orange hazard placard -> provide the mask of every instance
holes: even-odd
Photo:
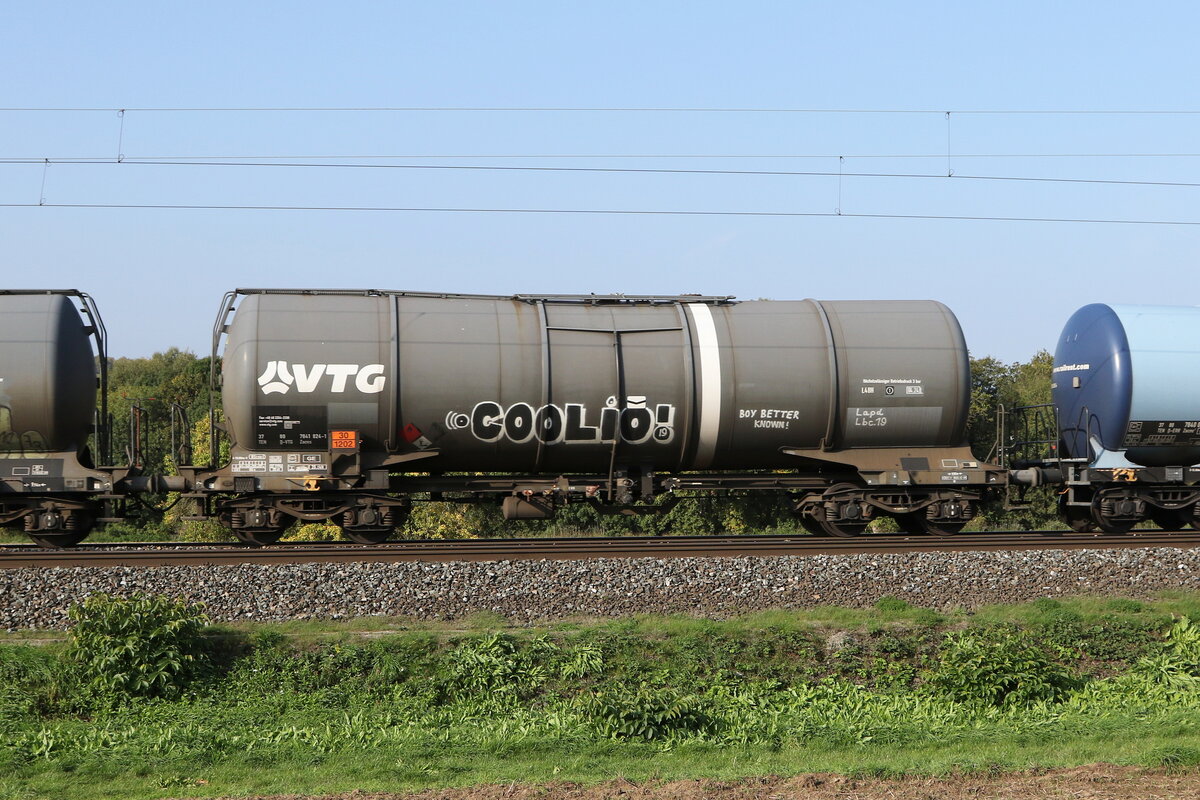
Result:
[[[356,449],[358,445],[357,435],[357,431],[335,430],[330,432],[330,441],[331,449]]]

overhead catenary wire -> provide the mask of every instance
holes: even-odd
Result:
[[[362,206],[242,205],[204,204],[105,203],[0,203],[0,208],[36,208],[124,210],[129,209],[331,212],[510,214],[664,216],[818,218],[829,217],[875,219],[1093,224],[1200,227],[1200,220],[1179,220],[1060,217],[868,213],[781,211],[614,209],[519,208],[483,207]]]
[[[339,160],[463,159],[700,159],[742,160],[765,159],[945,159],[946,153],[896,153],[832,153],[812,154],[790,153],[762,154],[731,153],[725,154],[703,153],[623,153],[418,153],[396,154],[308,154],[172,155],[146,155],[124,156],[123,160],[148,161],[295,160]],[[1031,159],[1200,158],[1200,152],[1161,153],[954,153],[956,159]],[[114,161],[112,156],[40,156],[0,156],[0,163],[41,163],[48,158],[56,163]]]
[[[1028,182],[1169,187],[1200,187],[1200,182],[1030,176],[981,175],[954,173],[849,172],[843,171],[750,170],[714,169],[658,168],[589,167],[434,164],[294,163],[242,161],[186,161],[121,158],[98,159],[59,161],[54,159],[24,160],[0,159],[0,165],[29,164],[102,165],[184,167],[210,166],[217,167],[304,168],[325,168],[359,170],[372,169],[399,170],[582,173],[751,176],[866,178]]]
[[[808,108],[775,106],[753,107],[651,106],[198,106],[124,107],[66,106],[0,107],[0,112],[19,113],[126,113],[373,113],[387,112],[406,113],[640,113],[761,114],[883,114],[922,115],[939,114],[1008,115],[1116,115],[1127,116],[1200,115],[1200,109],[1033,109],[859,108]]]
[[[1092,159],[1197,158],[1200,153],[951,153],[950,122],[953,115],[1200,115],[1200,109],[979,109],[847,108],[633,106],[356,106],[64,107],[0,107],[0,112],[101,112],[118,114],[117,157],[0,157],[0,165],[41,164],[42,188],[38,203],[0,203],[3,208],[40,207],[70,209],[254,210],[265,211],[621,215],[761,217],[829,217],[1091,224],[1197,226],[1200,221],[1107,217],[967,215],[948,214],[844,213],[841,207],[841,183],[845,178],[918,180],[1001,181],[1035,183],[1190,188],[1200,187],[1200,182],[1033,175],[963,174],[950,168],[969,159]],[[398,112],[577,113],[874,114],[942,115],[946,121],[946,150],[935,153],[880,154],[708,154],[580,154],[404,155],[284,156],[128,156],[123,153],[126,113],[194,112],[242,112],[335,113]],[[483,171],[506,172],[782,176],[838,179],[838,205],[834,211],[791,211],[468,207],[205,204],[177,203],[46,203],[45,178],[51,164],[168,167],[203,166],[227,168],[244,167]],[[385,160],[486,159],[837,159],[838,171],[769,169],[709,169],[661,167],[483,164],[377,163]],[[945,160],[946,170],[934,174],[917,171],[844,171],[850,159],[931,159]]]

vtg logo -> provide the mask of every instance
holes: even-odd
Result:
[[[293,385],[298,393],[312,393],[318,389],[322,377],[327,376],[331,379],[329,390],[334,393],[345,392],[349,379],[353,378],[355,390],[368,394],[380,393],[384,390],[386,381],[383,364],[371,364],[363,366],[356,364],[289,364],[286,360],[268,361],[257,381],[263,394],[287,393]]]

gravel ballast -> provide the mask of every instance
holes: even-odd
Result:
[[[525,560],[487,562],[315,563],[267,565],[0,569],[0,629],[67,628],[66,608],[95,592],[127,595],[141,590],[203,603],[214,621],[320,619],[381,615],[448,621],[479,612],[495,612],[518,624],[575,617],[614,617],[642,613],[727,617],[754,611],[832,605],[868,607],[887,594],[917,605],[941,610],[1081,594],[1147,598],[1166,589],[1200,590],[1200,550],[1155,547],[1151,549],[981,552],[935,552],[912,554],[659,559]]]

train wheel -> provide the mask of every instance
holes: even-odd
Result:
[[[812,515],[812,512],[823,513],[817,510],[820,506],[814,507],[809,504],[803,504],[791,510],[793,515],[800,524],[800,527],[812,534],[814,536],[827,536],[825,529],[821,527],[821,521]],[[809,511],[806,515],[805,510]]]
[[[868,523],[848,520],[824,521],[820,523],[821,528],[826,534],[838,537],[847,538],[858,536],[866,530]]]
[[[800,525],[809,533],[818,536],[826,536],[827,532],[820,522],[810,516],[804,515],[797,515],[797,519]]]
[[[941,520],[935,521],[926,516],[924,511],[914,511],[909,514],[896,514],[896,521],[904,532],[915,535],[938,536],[952,536],[962,530],[967,525],[966,521],[950,520]]]
[[[807,532],[815,536],[824,536],[828,535],[817,516],[824,513],[823,507],[811,495],[801,499],[793,499],[792,514],[800,526]]]
[[[1058,512],[1060,516],[1066,523],[1070,529],[1076,532],[1093,532],[1097,529],[1090,506],[1068,505],[1065,500],[1065,496],[1060,496],[1058,504]]]
[[[930,535],[944,537],[952,536],[958,534],[964,528],[967,523],[966,521],[957,521],[942,520],[934,521],[923,517],[920,521],[925,533]]]
[[[1130,497],[1112,496],[1106,497],[1098,496],[1093,499],[1091,507],[1091,517],[1099,530],[1106,533],[1121,534],[1128,532],[1141,520],[1144,508],[1142,502]]]
[[[76,545],[87,536],[94,524],[94,517],[79,510],[66,510],[50,509],[24,518],[25,531],[35,543],[46,548],[62,548]],[[38,530],[28,530],[35,524],[40,525]]]
[[[264,546],[275,544],[286,530],[282,527],[277,528],[263,529],[233,529],[232,533],[242,543],[255,546]]]
[[[972,502],[965,500],[952,500],[935,502],[918,511],[896,515],[896,519],[907,533],[931,535],[943,537],[957,535],[975,515],[975,508]],[[936,518],[929,517],[932,512]]]
[[[896,515],[897,522],[907,534],[917,535],[951,536],[960,532],[965,525],[966,521],[941,520],[937,521],[930,520],[922,510],[905,514]]]
[[[354,542],[362,544],[379,544],[388,540],[395,532],[395,528],[378,529],[374,530],[362,529],[354,529],[342,527],[342,533],[349,539]]]
[[[1132,529],[1136,522],[1132,520],[1115,520],[1102,518],[1095,521],[1096,527],[1100,532],[1115,534],[1123,534]]]
[[[274,509],[256,507],[224,511],[218,514],[218,521],[224,526],[242,543],[255,546],[266,546],[276,543],[293,521]]]
[[[342,532],[351,541],[362,544],[378,544],[388,540],[395,532],[397,523],[403,524],[408,514],[408,507],[382,506],[363,504],[342,513],[337,521]]]
[[[860,491],[858,486],[847,483],[832,485],[824,494],[822,505],[823,518],[819,523],[825,533],[838,537],[853,537],[859,535],[865,531],[870,522],[870,508],[852,495],[847,498],[847,493]]]
[[[1104,533],[1119,534],[1126,533],[1133,528],[1137,521],[1133,519],[1117,519],[1107,516],[1100,512],[1097,508],[1093,507],[1092,514],[1092,519],[1096,529]]]
[[[73,546],[77,544],[87,536],[88,532],[71,531],[60,533],[47,533],[29,534],[31,540],[40,546],[46,548],[61,548]]]
[[[1193,508],[1179,509],[1166,509],[1151,507],[1148,513],[1151,520],[1160,528],[1170,531],[1183,531],[1190,523],[1194,523]]]

